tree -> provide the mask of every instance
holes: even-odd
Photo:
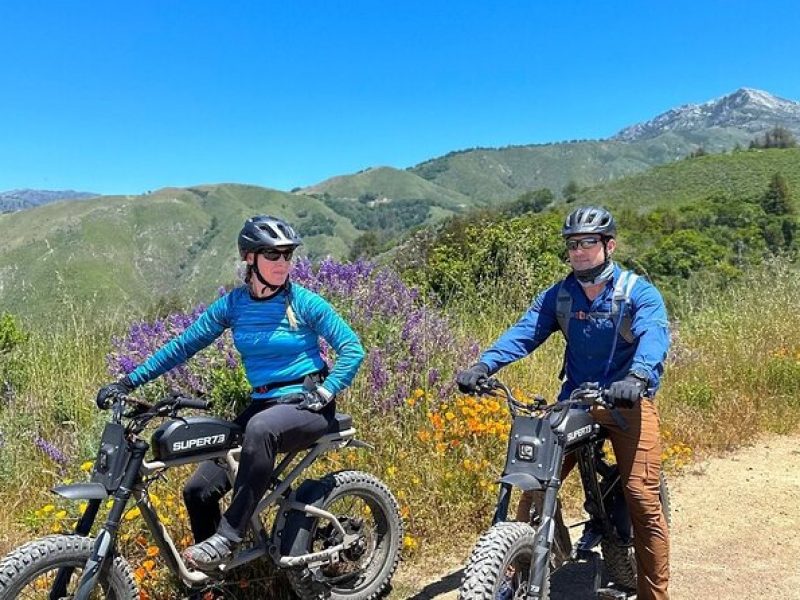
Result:
[[[687,158],[696,158],[704,156],[706,156],[708,153],[702,145],[701,145],[691,152],[690,153]]]
[[[379,253],[380,245],[378,235],[373,231],[368,231],[356,238],[351,249],[349,257],[352,262],[361,258],[370,258]]]
[[[706,234],[698,231],[685,229],[678,231],[664,237],[650,250],[642,255],[641,260],[648,273],[654,275],[673,276],[688,278],[691,274],[701,270],[718,270],[720,265],[726,262],[729,256],[729,251]]]
[[[775,215],[779,216],[791,214],[793,210],[790,191],[786,180],[781,173],[776,172],[772,177],[768,186],[767,190],[761,200],[761,205],[764,211],[769,215]]]
[[[519,216],[528,213],[538,213],[542,211],[554,202],[555,197],[552,191],[548,187],[526,192],[502,209],[502,213],[509,216]]]
[[[574,180],[570,180],[564,187],[562,190],[562,196],[565,200],[566,203],[571,203],[577,200],[577,195],[580,191],[580,186]]]
[[[793,134],[787,129],[781,126],[776,126],[771,130],[767,131],[762,138],[757,137],[751,141],[749,147],[750,149],[787,148],[792,148],[797,147],[797,142]]]

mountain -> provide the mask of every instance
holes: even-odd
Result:
[[[98,196],[94,193],[84,192],[79,192],[71,190],[55,191],[24,189],[0,192],[0,213],[8,213],[31,208],[56,201],[63,200],[85,199]]]
[[[730,150],[738,144],[746,147],[754,137],[778,125],[786,127],[800,138],[800,103],[778,98],[762,91],[743,88],[727,96],[698,105],[687,105],[667,112],[647,122],[632,126],[605,140],[590,140],[493,148],[477,148],[452,152],[411,167],[407,171],[441,188],[454,191],[469,199],[469,205],[482,206],[512,200],[527,191],[547,187],[557,194],[570,182],[586,187],[642,172],[654,166],[679,160],[701,147],[707,152],[714,153]],[[356,186],[360,194],[379,193],[376,186],[361,178],[357,184],[351,182],[362,174],[334,178],[311,187],[318,192],[326,192],[335,198],[341,189]]]
[[[734,128],[748,133],[751,137],[779,125],[788,129],[796,135],[800,135],[800,102],[780,98],[763,91],[749,88],[741,88],[732,94],[700,104],[688,104],[668,111],[649,121],[624,128],[611,139],[630,142],[653,138],[668,132],[695,132],[717,128]]]

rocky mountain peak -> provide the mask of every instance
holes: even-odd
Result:
[[[611,139],[625,141],[633,141],[652,138],[670,131],[690,131],[718,127],[733,127],[757,134],[779,125],[787,128],[796,133],[800,132],[800,102],[780,98],[762,90],[744,87],[728,95],[699,104],[687,104],[670,110],[649,121],[624,128]]]

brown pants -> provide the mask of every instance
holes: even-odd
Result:
[[[637,600],[668,600],[669,558],[669,534],[666,520],[661,507],[659,492],[661,456],[658,412],[652,400],[642,400],[632,409],[618,409],[628,424],[628,431],[622,431],[616,423],[608,409],[596,408],[592,411],[596,421],[608,429],[624,485],[624,491],[633,526],[638,579]],[[517,510],[517,521],[527,521],[534,498],[534,492],[524,492]],[[574,455],[566,457],[562,471],[562,480],[566,477],[576,463]]]

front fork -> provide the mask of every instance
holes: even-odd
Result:
[[[556,514],[558,494],[562,484],[561,477],[564,449],[560,439],[552,455],[552,476],[546,485],[541,514],[541,521],[534,538],[532,562],[529,572],[529,582],[527,596],[527,600],[541,600],[549,572],[550,556],[556,528],[555,514]]]
[[[106,567],[108,560],[113,560],[114,549],[116,545],[116,537],[123,514],[130,498],[148,447],[146,442],[138,440],[133,445],[131,455],[123,478],[114,495],[114,501],[105,523],[99,531],[91,554],[86,564],[74,596],[74,600],[88,600],[92,591],[96,585],[100,574]]]

